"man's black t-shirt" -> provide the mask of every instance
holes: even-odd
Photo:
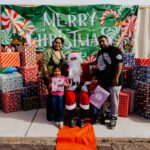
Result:
[[[97,58],[97,65],[100,83],[105,86],[108,87],[112,86],[112,82],[116,72],[116,68],[118,63],[122,63],[123,61],[122,53],[119,49],[119,48],[113,46],[109,46],[109,47],[105,49],[101,49],[98,53]],[[119,78],[119,82],[118,85],[121,85],[122,83],[122,72]]]

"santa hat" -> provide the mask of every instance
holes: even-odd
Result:
[[[80,91],[79,95],[80,107],[85,110],[89,109],[90,98],[89,97],[88,93],[84,91]]]
[[[74,92],[75,91],[67,90],[65,96],[65,108],[68,110],[72,110],[76,108],[76,96]]]
[[[80,63],[82,63],[82,58],[81,53],[80,53],[76,51],[71,51],[71,52],[68,56],[68,62],[72,61],[71,60],[71,58],[77,57],[76,58]]]

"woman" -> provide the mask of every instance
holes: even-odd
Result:
[[[63,46],[64,42],[64,39],[60,37],[56,37],[53,43],[52,48],[50,48],[44,52],[43,53],[42,58],[41,69],[42,69],[41,71],[43,79],[44,82],[47,88],[48,88],[49,82],[50,77],[52,74],[53,67],[57,65],[62,66],[66,63],[64,55],[61,50]],[[51,106],[50,95],[49,93],[49,95],[46,106],[47,118],[47,120],[52,121],[54,118],[51,117],[51,108],[48,106]]]
[[[44,52],[43,51],[42,60],[41,66],[42,70],[41,71],[44,82],[47,87],[48,87],[48,81],[49,77],[52,73],[53,67],[57,65],[62,66],[66,63],[64,55],[61,50],[63,46],[64,42],[64,39],[60,37],[56,37],[53,43],[53,44],[52,48],[50,48]]]

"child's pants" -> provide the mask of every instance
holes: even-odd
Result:
[[[64,121],[64,101],[63,96],[59,96],[51,95],[51,107],[52,111],[51,112],[56,122]]]

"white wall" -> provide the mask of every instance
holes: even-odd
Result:
[[[150,0],[127,0],[129,1],[125,0],[0,0],[0,4],[15,4],[22,5],[20,4],[25,5],[25,4],[28,5],[47,5],[45,4],[50,5],[82,5],[99,4],[107,4],[124,5],[150,5]]]

